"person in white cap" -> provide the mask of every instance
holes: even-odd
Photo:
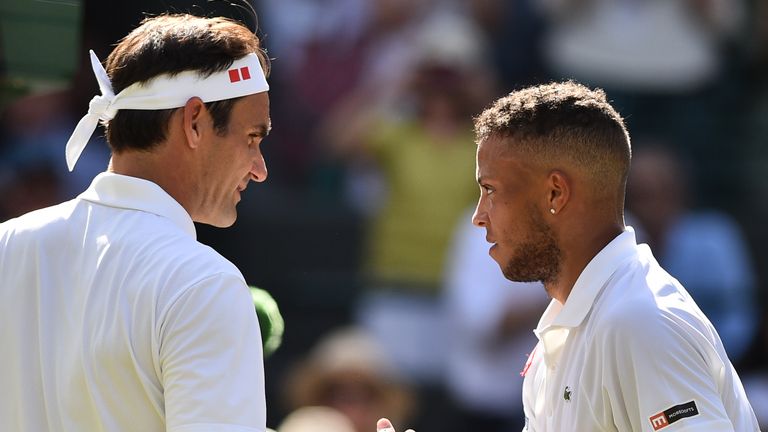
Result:
[[[66,146],[66,159],[71,171],[99,120],[104,123],[112,157],[109,165],[78,198],[0,224],[0,344],[4,351],[0,376],[0,431],[264,431],[266,427],[263,362],[258,323],[248,286],[238,268],[213,250],[196,241],[194,221],[226,228],[234,223],[241,194],[251,181],[264,182],[268,172],[259,146],[271,128],[267,80],[269,61],[256,35],[242,24],[223,18],[203,18],[186,15],[162,15],[147,20],[118,43],[106,61],[106,72],[93,52],[90,57],[102,94],[94,98]]]
[[[526,418],[524,431],[710,431],[754,432],[760,430],[739,378],[727,356],[720,337],[683,286],[660,267],[647,245],[637,245],[633,229],[624,225],[624,197],[631,156],[630,141],[623,119],[606,100],[605,92],[569,81],[535,86],[516,91],[496,101],[476,119],[477,161],[476,177],[482,191],[472,222],[485,229],[490,254],[507,279],[520,282],[541,281],[552,299],[534,332],[539,340],[523,368],[523,407]],[[383,420],[378,429],[392,426]]]

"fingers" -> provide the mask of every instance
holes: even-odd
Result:
[[[382,418],[377,421],[377,432],[395,432],[395,430],[393,426],[389,420],[385,418]],[[412,429],[409,429],[404,432],[416,432]]]
[[[377,432],[395,432],[395,430],[391,423],[388,419],[384,418],[377,420]]]

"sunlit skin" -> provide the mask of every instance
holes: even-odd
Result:
[[[583,172],[563,161],[547,163],[535,162],[520,151],[510,147],[502,138],[490,137],[479,144],[477,152],[477,180],[482,192],[473,219],[474,224],[486,230],[486,239],[491,245],[489,253],[498,264],[507,278],[514,281],[542,281],[548,294],[562,303],[566,300],[576,280],[586,265],[597,253],[623,230],[623,221],[616,220],[616,213],[612,203],[599,196]]]
[[[270,131],[269,100],[267,92],[243,97],[235,102],[225,134],[219,135],[213,125],[213,119],[200,98],[191,98],[184,107],[175,111],[169,123],[167,140],[148,152],[128,151],[113,155],[109,169],[116,173],[142,178],[155,182],[181,204],[190,215],[193,221],[220,227],[232,226],[237,217],[236,206],[250,181],[263,182],[267,177],[267,169],[261,150],[261,143]]]
[[[559,272],[560,252],[551,229],[546,221],[549,210],[546,183],[546,172],[538,166],[525,162],[514,152],[508,149],[502,140],[494,138],[480,143],[477,153],[477,180],[480,187],[480,197],[473,219],[473,224],[486,229],[486,239],[491,245],[489,252],[491,256],[499,265],[507,279],[523,282],[542,281],[550,284],[556,281]]]
[[[262,182],[267,178],[267,169],[262,155],[260,143],[270,130],[269,109],[269,100],[266,92],[245,97],[237,101],[232,111],[226,135],[218,136],[213,129],[211,117],[199,119],[206,123],[197,133],[192,126],[194,119],[192,115],[185,115],[184,124],[188,142],[198,138],[197,157],[197,193],[188,210],[194,221],[221,227],[225,227],[233,224],[237,218],[236,205],[240,200],[242,191],[246,188],[251,180]]]

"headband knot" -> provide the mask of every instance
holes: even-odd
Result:
[[[111,106],[115,97],[112,95],[97,95],[92,98],[89,104],[88,114],[97,116],[101,120],[108,121],[114,118],[118,110]]]

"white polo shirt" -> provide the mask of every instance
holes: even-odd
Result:
[[[193,222],[184,209],[157,185],[145,180],[103,172],[80,197],[0,224],[0,341],[2,352],[0,374],[0,431],[155,431],[200,432],[204,431],[263,432],[266,428],[263,362],[258,324],[247,285],[237,268],[210,248],[197,242]]]
[[[557,431],[709,431],[759,431],[758,424],[738,376],[727,357],[720,339],[714,328],[682,286],[659,266],[647,245],[637,245],[633,229],[628,228],[593,258],[580,275],[565,303],[552,300],[534,332],[539,339],[525,374],[523,389],[524,408],[527,419],[526,431],[546,432]]]

